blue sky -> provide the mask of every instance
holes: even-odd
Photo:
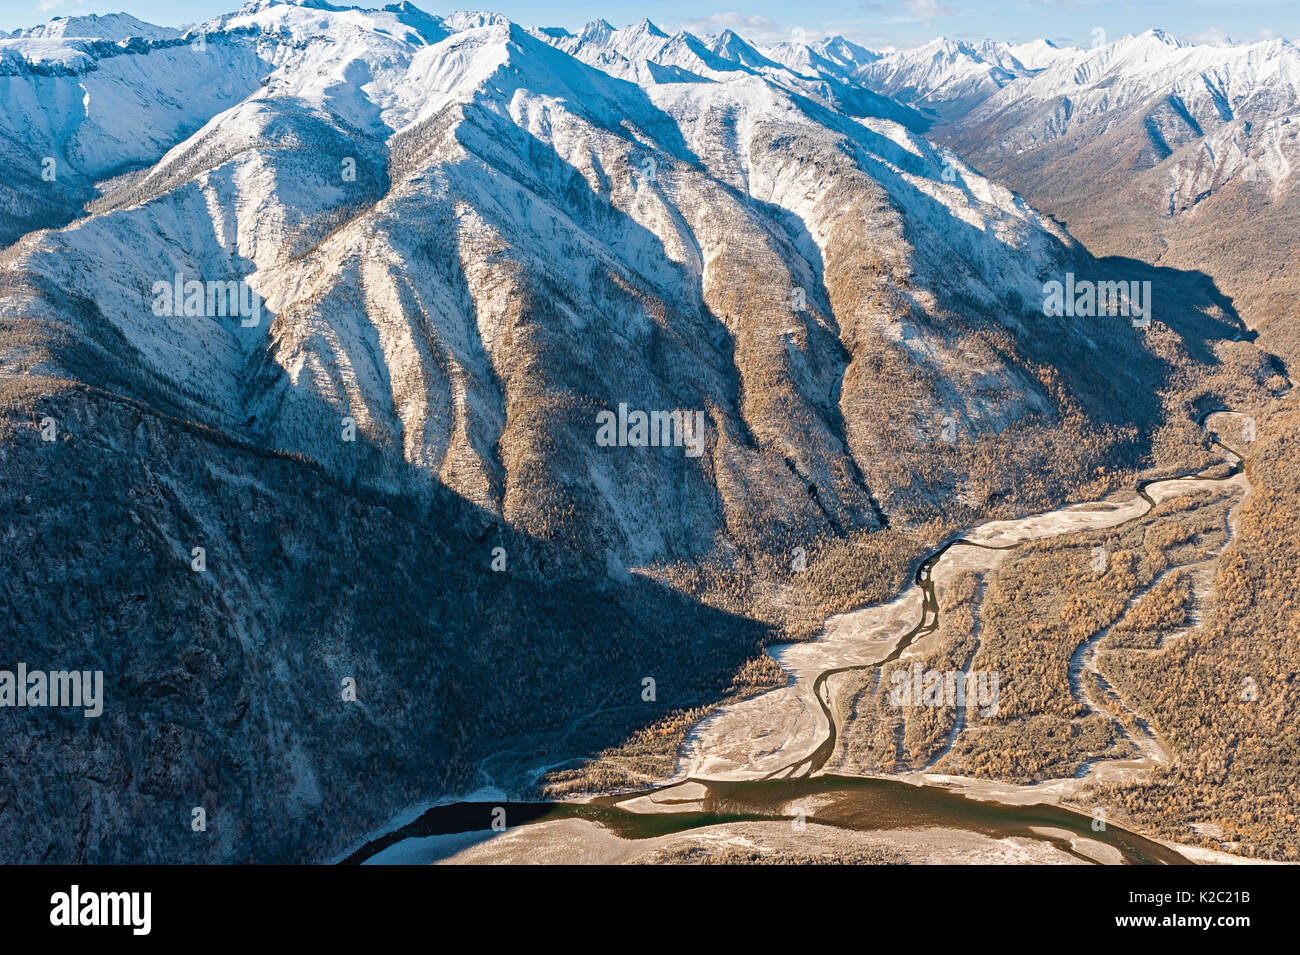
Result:
[[[680,27],[703,33],[729,27],[761,43],[788,38],[799,29],[812,39],[837,32],[872,47],[913,45],[940,35],[1020,41],[1042,36],[1059,42],[1090,47],[1099,29],[1109,39],[1157,26],[1183,38],[1245,41],[1276,36],[1300,39],[1300,0],[810,0],[804,3],[770,0],[691,0],[644,0],[632,3],[607,0],[534,0],[530,2],[462,0],[458,5],[415,0],[424,9],[437,13],[480,4],[528,25],[556,25],[574,29],[600,16],[620,27],[646,16],[670,32]],[[244,0],[0,0],[0,28],[7,30],[46,21],[56,15],[127,11],[142,19],[166,25],[179,25],[238,8]],[[389,0],[356,0],[359,6],[380,6]]]

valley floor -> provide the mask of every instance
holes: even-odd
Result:
[[[1131,497],[1072,505],[1049,513],[981,525],[962,539],[976,546],[950,546],[896,599],[829,619],[822,640],[776,648],[773,654],[790,676],[788,686],[721,708],[694,727],[668,784],[645,794],[587,800],[628,816],[679,818],[658,824],[682,831],[627,830],[625,820],[610,825],[593,818],[546,819],[493,834],[492,830],[400,839],[370,857],[369,862],[508,862],[631,863],[639,862],[1120,863],[1158,844],[1178,852],[1173,858],[1211,864],[1242,861],[1230,853],[1145,840],[1121,829],[1119,845],[1107,837],[1106,816],[1086,815],[1092,785],[1144,778],[1174,758],[1166,741],[1104,680],[1098,667],[1099,647],[1170,574],[1192,570],[1193,626],[1213,599],[1213,561],[1237,536],[1241,504],[1252,489],[1246,473],[1221,466],[1198,475],[1151,482]],[[1111,622],[1069,654],[1069,694],[1092,719],[1122,710],[1128,718],[1115,749],[1130,755],[1087,757],[1074,775],[1027,782],[944,771],[943,761],[968,725],[958,718],[942,750],[914,771],[862,773],[846,748],[845,732],[852,717],[842,692],[845,674],[925,658],[947,634],[939,628],[937,594],[955,586],[960,575],[987,576],[1007,563],[1022,545],[1141,523],[1167,503],[1200,493],[1220,502],[1221,534],[1206,552],[1186,551],[1128,597]],[[837,786],[851,776],[911,789],[884,799],[878,790],[856,794]],[[1186,634],[1186,627],[1157,638],[1156,649]],[[778,816],[716,822],[726,814]],[[959,799],[930,805],[925,800],[942,792]],[[1224,412],[1213,422],[1222,429],[1234,418]],[[969,808],[971,802],[988,804],[990,816]],[[1052,806],[1060,817],[1035,817]],[[1085,673],[1101,681],[1085,685]],[[836,824],[821,824],[823,813]]]

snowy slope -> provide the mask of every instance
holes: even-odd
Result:
[[[1008,146],[1028,146],[1063,135],[1100,117],[1148,107],[1153,98],[1160,97],[1179,113],[1182,123],[1190,132],[1201,131],[1238,119],[1256,120],[1294,113],[1300,104],[1300,49],[1282,39],[1239,46],[1191,45],[1156,30],[1124,38],[1096,49],[1061,57],[1041,70],[991,95],[965,122],[970,126],[1013,113],[1019,120],[1038,114],[1030,123],[1016,130]],[[1068,98],[1070,108],[1063,112],[1058,106]]]
[[[1294,133],[1300,120],[1300,49],[1283,39],[1244,44],[1193,44],[1153,29],[1088,50],[1065,52],[1031,75],[1021,77],[958,111],[939,110],[942,120],[931,132],[982,169],[1053,213],[1098,254],[1128,256],[1179,268],[1199,269],[1214,279],[1253,328],[1271,327],[1271,347],[1290,356],[1300,353],[1288,319],[1299,288],[1293,266],[1298,240],[1293,224],[1300,197],[1295,171],[1300,165],[1300,145]]]
[[[1088,49],[1060,48],[1043,39],[1015,45],[988,42],[971,43],[940,38],[917,48],[892,52],[862,65],[853,73],[858,82],[913,105],[940,121],[936,134],[982,164],[995,157],[1029,152],[1078,133],[1087,142],[1135,118],[1156,163],[1182,147],[1212,134],[1229,148],[1217,151],[1209,140],[1202,147],[1209,166],[1197,162],[1193,172],[1183,156],[1173,173],[1173,192],[1197,194],[1196,186],[1227,177],[1247,162],[1254,147],[1246,145],[1253,125],[1280,122],[1300,110],[1300,49],[1281,39],[1248,44],[1192,44],[1155,29]],[[1289,161],[1278,161],[1278,148],[1261,146],[1251,174],[1273,178],[1289,168]],[[1123,156],[1127,147],[1113,146],[1111,153]],[[1081,143],[1077,137],[1066,148],[1077,151]]]
[[[52,39],[90,38],[119,42],[135,37],[158,40],[179,37],[182,31],[145,22],[125,13],[115,13],[103,15],[94,14],[54,18],[46,24],[17,30],[10,34],[11,38]]]
[[[916,48],[893,52],[862,65],[854,74],[856,80],[881,93],[928,110],[959,111],[992,95],[1015,80],[1032,75],[1035,67],[1021,62],[1006,44],[987,42],[975,44],[942,37]],[[1043,50],[1034,48],[1031,52],[1041,59]]]
[[[813,49],[824,75],[803,74],[728,32],[705,40],[641,22],[619,30],[600,20],[578,34],[525,28],[490,13],[432,17],[405,3],[370,11],[313,1],[258,0],[200,25],[186,40],[104,58],[79,76],[14,75],[4,121],[43,129],[40,148],[66,157],[85,181],[140,167],[99,185],[91,216],[17,242],[9,254],[7,307],[77,331],[71,343],[130,368],[138,395],[255,442],[313,459],[344,479],[417,495],[440,483],[531,533],[610,553],[625,566],[710,551],[724,534],[736,545],[880,525],[892,511],[943,508],[965,464],[948,458],[918,495],[907,455],[928,455],[940,406],[976,439],[1060,413],[1034,366],[1059,350],[1089,349],[1124,377],[1150,373],[1124,340],[1088,327],[1050,329],[1032,315],[1045,277],[1090,260],[1058,225],[891,117],[909,113],[852,83],[847,74],[885,62],[838,38]],[[711,437],[703,467],[679,454],[611,455],[592,443],[594,412],[618,406],[707,410]],[[264,301],[264,319],[253,324],[153,314],[149,289],[178,274],[208,281],[246,281]],[[1018,67],[1004,49],[937,46],[937,56],[978,55],[1004,73]],[[366,453],[337,439],[342,419],[355,419]],[[1111,401],[1080,376],[1078,401]],[[895,355],[891,379],[877,378],[880,354]],[[32,359],[26,350],[9,356],[11,372]]]
[[[671,36],[647,19],[618,30],[604,20],[590,22],[577,36],[561,30],[535,30],[536,36],[596,68],[642,85],[705,80],[724,81],[739,74],[758,75],[797,94],[809,96],[851,116],[882,116],[916,128],[924,124],[922,118],[893,100],[878,95],[851,76],[859,62],[871,59],[873,54],[837,36],[812,45],[787,44],[772,50],[760,50],[729,29],[702,39],[684,31]]]

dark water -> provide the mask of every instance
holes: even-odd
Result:
[[[361,863],[406,838],[490,830],[495,809],[504,808],[506,824],[512,828],[548,820],[575,818],[597,823],[625,839],[646,839],[722,823],[790,820],[800,800],[815,798],[816,806],[806,813],[806,821],[860,831],[939,827],[963,829],[995,838],[1018,836],[1049,842],[1074,855],[1067,840],[1050,838],[1031,831],[1031,827],[1053,827],[1115,847],[1128,864],[1188,864],[1181,855],[1159,844],[1109,824],[1103,831],[1093,831],[1091,817],[1048,804],[1020,806],[972,799],[937,786],[915,786],[891,780],[826,775],[809,778],[731,782],[697,782],[707,790],[700,809],[658,813],[637,813],[618,808],[617,802],[662,790],[602,797],[590,803],[467,802],[432,808],[412,823],[371,842],[343,861],[347,864]]]

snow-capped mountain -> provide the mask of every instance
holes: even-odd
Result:
[[[801,74],[851,81],[861,67],[880,58],[879,54],[851,42],[840,36],[834,36],[812,43],[788,41],[763,48],[762,53],[771,60]]]
[[[1011,56],[1020,66],[1029,70],[1037,70],[1042,69],[1061,59],[1077,52],[1074,48],[1062,48],[1048,40],[1040,38],[1023,43],[1010,45],[1006,48]]]
[[[331,438],[326,422],[351,415],[375,445],[398,451],[372,480],[396,488],[438,480],[486,508],[541,531],[550,521],[518,487],[512,461],[529,462],[530,482],[587,488],[572,531],[632,563],[708,549],[731,511],[784,513],[801,534],[876,522],[901,500],[861,478],[890,434],[913,443],[920,407],[869,405],[842,384],[858,353],[899,346],[919,385],[977,431],[999,432],[1019,416],[1049,411],[1044,394],[1030,381],[997,395],[955,384],[956,346],[926,327],[962,300],[1018,332],[1021,305],[1036,298],[1045,275],[1079,252],[1068,237],[1018,199],[889,119],[845,116],[736,37],[670,37],[646,22],[616,32],[596,23],[575,39],[531,32],[498,17],[433,18],[407,5],[374,11],[262,0],[192,30],[205,43],[142,50],[128,83],[100,68],[64,77],[32,77],[17,103],[41,103],[48,136],[36,146],[90,179],[153,160],[101,186],[90,218],[14,246],[12,267],[95,303],[102,320],[82,329],[92,339],[110,331],[161,388],[202,393],[189,412],[284,450],[309,455],[350,476],[357,455]],[[567,382],[581,369],[580,401],[594,406],[711,407],[716,418],[715,472],[707,476],[670,457],[649,464],[653,494],[590,444],[589,422],[554,408],[555,433],[509,419],[516,386],[530,394],[541,367]],[[248,279],[265,301],[269,319],[252,332],[217,322],[161,322],[141,305],[143,290],[176,273]],[[186,113],[139,109],[136,133],[67,111],[57,84],[79,89],[84,76],[117,84],[99,98],[174,103]],[[456,272],[420,265],[433,252],[414,223],[433,223],[461,249]],[[770,488],[774,499],[708,499],[729,481]],[[509,332],[524,305],[554,314],[523,340]],[[991,351],[979,361],[1011,381],[1025,373]],[[688,534],[679,528],[682,489],[700,500]],[[169,92],[163,84],[180,76],[202,88],[203,97]],[[870,273],[857,260],[865,221],[874,249]],[[587,342],[608,333],[619,363]],[[640,353],[650,346],[675,358],[664,367]],[[803,290],[807,310],[788,305],[793,288]],[[573,450],[560,457],[540,450],[554,441]],[[807,422],[796,436],[787,426],[791,415]]]
[[[838,37],[808,46],[797,44],[762,51],[729,29],[703,39],[685,31],[670,35],[647,19],[618,30],[605,20],[592,21],[576,35],[557,28],[534,30],[535,35],[587,64],[617,77],[643,84],[653,84],[702,80],[725,81],[741,75],[759,76],[798,95],[810,96],[852,116],[889,118],[915,129],[925,124],[923,118],[894,100],[880,96],[851,77],[859,56],[869,59],[873,54]]]
[[[1092,49],[1066,52],[1030,75],[1021,76],[958,110],[944,111],[930,134],[1060,218],[1096,253],[1127,255],[1180,268],[1204,270],[1219,282],[1251,324],[1261,327],[1272,318],[1295,315],[1295,230],[1290,227],[1299,198],[1295,173],[1300,161],[1296,132],[1300,118],[1300,48],[1282,39],[1239,45],[1191,44],[1154,30]],[[1274,345],[1300,357],[1288,323],[1274,323]]]
[[[1046,41],[1015,46],[989,41],[970,43],[942,37],[916,48],[896,51],[862,64],[853,74],[854,79],[872,89],[938,116],[958,115],[1017,80],[1032,76],[1039,70],[1071,59],[1075,51],[1059,49]]]
[[[45,24],[17,30],[7,36],[16,39],[43,39],[47,40],[96,39],[112,42],[120,42],[135,38],[150,40],[170,39],[181,35],[182,31],[172,28],[159,26],[142,21],[126,13],[116,13],[103,15],[94,14],[62,17],[57,17]]]
[[[1060,219],[1093,251],[1206,272],[1223,284],[1251,324],[1262,327],[1271,316],[1292,315],[1300,286],[1294,280],[1291,220],[1298,201],[1293,172],[1300,160],[1294,133],[1300,120],[1300,53],[1292,42],[1278,39],[1246,44],[1188,42],[1156,29],[1089,48],[1058,47],[1045,39],[1016,44],[937,39],[917,48],[854,56],[846,68],[826,66],[813,44],[780,44],[764,53],[800,72],[845,78],[909,105],[930,122],[915,126]],[[1300,357],[1300,340],[1275,322],[1272,343],[1292,356]]]
[[[1233,120],[1259,120],[1294,113],[1300,100],[1300,49],[1281,39],[1240,46],[1190,45],[1154,29],[1088,51],[1074,51],[990,95],[962,123],[967,129],[995,122],[1004,132],[997,145],[1007,153],[1032,148],[1085,126],[1107,115],[1114,117],[1139,109],[1152,109],[1157,96],[1167,112],[1157,116],[1150,129],[1153,147],[1165,156],[1177,146]]]
[[[780,603],[792,550],[835,540],[952,526],[1060,498],[1066,489],[1142,463],[1152,435],[1211,371],[1222,388],[1253,388],[1268,373],[1197,283],[1165,272],[1147,331],[1120,317],[1077,321],[1043,314],[1043,283],[1073,274],[1108,280],[1152,279],[1140,264],[1097,261],[1050,218],[907,125],[917,115],[854,78],[882,62],[841,41],[810,50],[762,52],[732,33],[708,39],[598,21],[576,35],[480,13],[433,16],[406,2],[375,9],[261,0],[176,35],[108,39],[32,36],[4,40],[0,133],[5,204],[19,213],[0,258],[3,533],[0,593],[21,659],[76,652],[110,661],[110,692],[130,701],[86,748],[8,737],[1,758],[31,782],[7,807],[33,858],[135,859],[143,841],[174,858],[236,859],[293,845],[316,858],[341,849],[340,812],[363,828],[412,801],[411,779],[442,794],[495,782],[481,765],[507,739],[562,738],[582,715],[615,710],[630,731],[650,717],[613,703],[648,673],[660,674],[660,708],[712,699],[758,646],[757,608]],[[243,810],[208,843],[149,823],[191,798]],[[117,776],[69,811],[101,820],[91,836],[48,807],[73,805],[66,776]],[[700,425],[654,445],[629,436],[629,410]],[[359,674],[365,706],[339,708],[338,681]],[[725,589],[730,614],[704,602]]]
[[[96,192],[96,184],[154,161],[220,111],[254,93],[269,70],[249,45],[219,37],[198,56],[193,48],[197,41],[119,14],[112,17],[77,17],[0,40],[0,133],[6,174],[0,185],[0,243],[7,244],[35,228],[65,223],[76,216]]]

